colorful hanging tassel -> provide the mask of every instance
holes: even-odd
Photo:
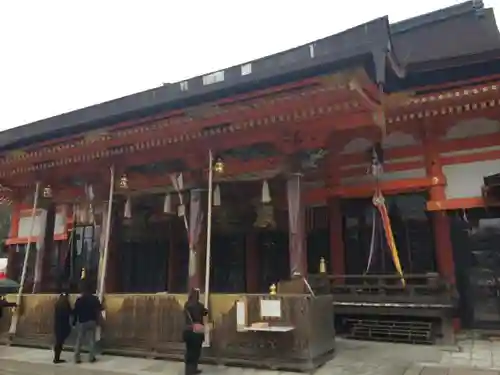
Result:
[[[397,272],[400,276],[402,285],[405,286],[406,284],[403,273],[403,270],[400,261],[399,256],[391,226],[389,217],[385,203],[385,200],[379,191],[373,198],[373,202],[381,214],[382,222],[385,234],[386,239],[392,256],[393,263]]]

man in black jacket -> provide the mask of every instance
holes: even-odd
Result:
[[[77,337],[74,356],[75,363],[81,363],[81,356],[80,356],[82,344],[88,341],[89,357],[89,362],[96,362],[95,349],[95,337],[97,325],[99,324],[102,310],[102,306],[97,296],[93,294],[88,283],[83,282],[81,296],[76,300],[73,313],[74,315],[74,323],[77,329]]]
[[[3,313],[3,309],[6,308],[16,307],[16,305],[15,303],[11,303],[6,300],[4,296],[0,295],[0,318],[2,318]]]

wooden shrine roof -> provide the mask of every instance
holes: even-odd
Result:
[[[440,69],[436,62],[451,64],[457,59],[466,57],[460,64],[465,64],[472,59],[496,58],[500,56],[500,37],[491,9],[484,9],[481,1],[468,2],[404,21],[390,26],[387,17],[379,18],[335,35],[290,50],[181,82],[166,85],[153,89],[0,132],[0,150],[9,150],[53,138],[86,132],[121,122],[144,117],[157,113],[193,106],[235,95],[340,70],[355,65],[365,68],[373,81],[385,86],[386,91],[391,91],[391,84],[397,89],[402,85],[393,84],[404,77],[405,68],[419,70],[431,61],[433,69]],[[426,83],[419,81],[419,87]]]
[[[485,9],[481,1],[470,1],[391,25],[392,41],[400,63],[407,69],[413,71],[417,70],[441,68],[464,56],[482,55],[488,52],[496,51],[496,56],[499,57],[498,50],[500,43],[500,36],[492,8]]]

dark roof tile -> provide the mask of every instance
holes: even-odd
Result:
[[[488,51],[500,49],[500,36],[492,9],[484,9],[478,10],[474,9],[468,12],[456,13],[447,18],[440,17],[437,21],[429,22],[423,22],[411,29],[403,28],[397,24],[391,27],[393,44],[400,62],[409,69],[418,69],[418,64],[443,59],[448,59],[460,56],[474,55]]]

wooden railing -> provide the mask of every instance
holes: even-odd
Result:
[[[211,346],[203,350],[202,360],[211,363],[241,365],[308,372],[330,359],[334,351],[333,307],[331,296],[325,295],[314,298],[307,294],[284,295],[234,294],[211,294],[209,303],[210,315],[213,329],[211,333]],[[115,294],[105,296],[106,317],[103,328],[102,349],[105,353],[176,359],[182,359],[184,350],[183,333],[186,324],[183,308],[187,295],[153,294]],[[10,314],[6,314],[0,320],[0,344],[10,342],[14,344],[51,348],[53,340],[53,310],[57,295],[32,294],[23,296],[23,310],[15,336],[9,338]],[[284,324],[295,328],[290,332],[278,334],[247,332],[238,332],[236,302],[244,299],[247,304],[246,315],[248,322],[262,321],[260,306],[260,299],[279,299],[281,307],[281,319],[272,318],[276,325]],[[75,338],[73,333],[66,344],[71,347]]]
[[[455,287],[437,274],[413,274],[405,275],[405,286],[398,275],[331,275],[325,274],[309,275],[308,280],[316,294],[332,294],[335,302],[357,302],[394,304],[395,303],[417,305],[432,305],[446,307],[452,307],[456,299]]]
[[[457,296],[454,286],[435,273],[427,274],[406,274],[404,286],[398,275],[329,275],[325,274],[309,275],[308,280],[310,285],[317,295],[324,294],[331,294],[333,302],[335,315],[340,317],[348,327],[351,336],[366,339],[375,339],[385,335],[385,339],[394,340],[396,333],[401,336],[396,338],[410,342],[416,342],[415,336],[422,342],[439,342],[445,344],[453,344],[454,340],[453,318],[457,301]],[[421,326],[422,322],[427,324],[423,339]],[[374,333],[380,334],[375,337]]]

